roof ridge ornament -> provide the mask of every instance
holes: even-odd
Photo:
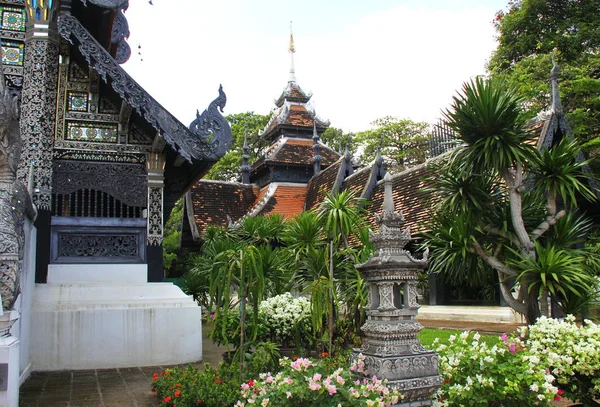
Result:
[[[246,122],[244,125],[244,141],[242,149],[243,150],[241,171],[242,175],[242,184],[250,184],[250,172],[251,168],[249,164],[249,147],[247,142],[248,128]]]
[[[123,9],[121,8],[127,9],[129,5],[129,0],[81,0],[85,7],[88,1],[92,4],[96,5],[103,8],[114,9]]]
[[[552,90],[552,102],[551,113],[560,114],[564,114],[563,109],[559,91],[558,83],[558,79],[560,72],[560,68],[555,59],[555,53],[552,53],[552,59],[553,67],[551,71],[550,77]]]
[[[320,148],[319,144],[320,138],[317,131],[316,125],[316,121],[313,119],[313,146],[312,148],[314,153],[313,158],[313,166],[314,176],[321,172],[321,168],[322,157],[320,154]]]

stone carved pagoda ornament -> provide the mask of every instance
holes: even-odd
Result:
[[[19,126],[19,100],[12,90],[5,85],[5,78],[0,68],[0,292],[3,311],[10,311],[14,305],[20,290],[20,281],[24,249],[24,229],[25,215],[33,220],[36,213],[29,192],[24,184],[17,179],[17,167],[20,158],[22,145]],[[0,332],[1,336],[8,332]]]
[[[388,379],[388,385],[396,388],[405,396],[398,406],[408,407],[427,406],[432,404],[431,398],[443,381],[438,368],[438,356],[435,352],[427,350],[422,346],[417,336],[423,327],[417,320],[419,305],[417,299],[417,285],[418,275],[427,265],[427,251],[422,259],[417,259],[404,247],[411,239],[409,227],[403,230],[404,218],[402,214],[395,211],[392,193],[392,179],[388,172],[384,178],[384,193],[383,212],[375,217],[380,231],[371,235],[371,241],[377,249],[369,260],[356,266],[366,280],[370,299],[366,307],[367,321],[362,327],[366,340],[360,348],[354,349],[352,359],[362,354],[368,375]]]

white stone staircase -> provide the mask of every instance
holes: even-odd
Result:
[[[201,309],[190,296],[185,295],[178,287],[170,283],[146,283],[147,265],[100,265],[66,264],[68,265],[49,265],[47,284],[36,284],[32,309],[31,359],[34,371],[89,369],[178,364],[202,360],[202,340]]]

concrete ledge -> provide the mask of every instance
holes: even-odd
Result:
[[[93,283],[121,284],[128,283],[143,283],[147,282],[147,264],[50,264],[48,267],[48,275],[47,280],[48,284]]]
[[[424,305],[420,307],[417,318],[419,320],[439,320],[480,322],[493,323],[517,323],[521,322],[521,315],[517,313],[508,307],[492,306],[432,306]]]

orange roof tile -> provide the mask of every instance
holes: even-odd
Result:
[[[290,219],[303,212],[307,189],[306,185],[288,185],[282,184],[277,186],[274,195],[266,202],[262,209],[257,215],[281,214],[286,219]],[[263,196],[268,188],[267,186],[260,192]]]
[[[343,184],[342,189],[349,190],[355,193],[355,196],[360,197],[362,194],[369,179],[374,164],[363,168],[346,178]]]
[[[331,193],[339,171],[343,158],[340,159],[322,171],[311,179],[308,184],[305,206],[306,211],[316,208],[323,200],[326,193]]]
[[[429,167],[428,162],[402,172],[393,176],[393,194],[396,211],[402,211],[405,219],[405,227],[410,226],[413,236],[417,233],[425,230],[425,221],[429,218],[432,213],[435,197],[431,195],[427,195],[421,190],[426,186],[426,182],[422,178],[428,175]],[[375,225],[374,215],[382,212],[384,186],[381,180],[375,188],[371,197],[371,205],[367,207],[368,213],[368,220],[375,229]]]
[[[210,225],[227,226],[230,220],[235,222],[247,213],[259,193],[258,188],[254,185],[248,185],[237,183],[214,181],[200,180],[190,191],[192,197],[194,220],[200,233],[204,231],[206,227]]]
[[[312,159],[314,155],[313,146],[314,142],[308,139],[284,138],[280,143],[276,143],[269,147],[265,155],[257,160],[252,166],[253,170],[259,168],[266,162],[287,164],[300,165],[312,165]],[[320,154],[322,158],[321,163],[322,167],[327,167],[339,159],[339,154],[327,146],[320,144]]]

